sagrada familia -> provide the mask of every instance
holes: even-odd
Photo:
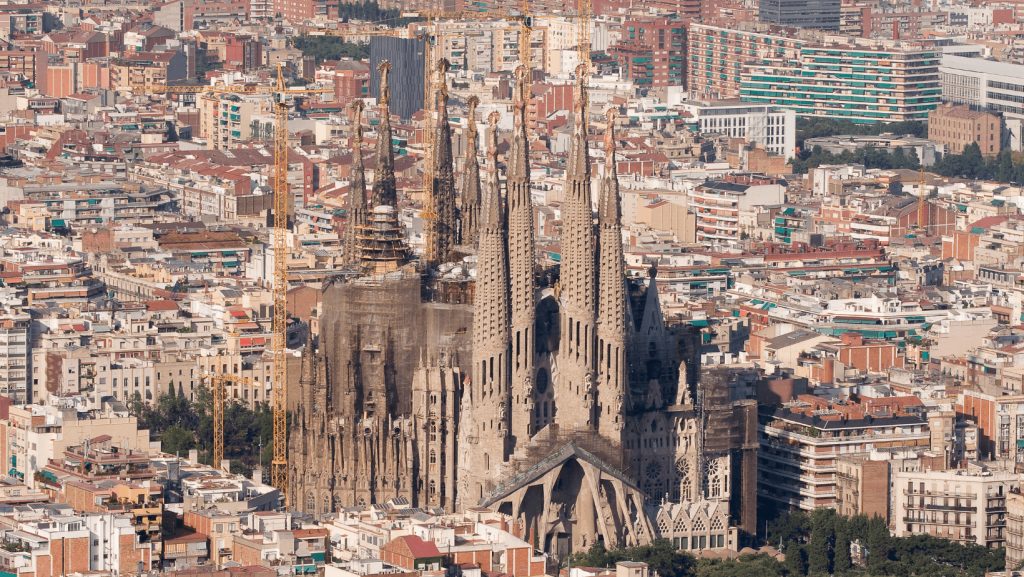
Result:
[[[516,70],[509,152],[499,158],[499,112],[487,118],[485,174],[481,175],[475,96],[469,100],[461,186],[456,186],[444,61],[440,62],[432,185],[425,196],[426,246],[422,257],[414,259],[398,217],[389,107],[388,63],[382,63],[375,175],[369,192],[363,167],[361,101],[354,104],[353,173],[344,243],[351,267],[323,288],[319,335],[303,352],[299,397],[290,434],[290,493],[294,508],[319,517],[346,507],[404,498],[410,505],[451,511],[483,507],[508,514],[525,540],[558,558],[601,541],[610,549],[668,537],[682,549],[735,548],[756,528],[756,405],[730,398],[728,376],[703,375],[694,360],[691,332],[666,325],[659,303],[655,268],[646,281],[626,277],[616,163],[615,110],[608,111],[604,128],[604,158],[598,179],[592,174],[586,73],[578,69],[574,92],[573,128],[561,206],[561,252],[558,264],[542,268],[537,257],[527,121],[528,86],[526,69]],[[591,184],[597,182],[596,217]]]

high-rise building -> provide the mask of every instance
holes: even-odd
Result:
[[[762,22],[779,25],[835,31],[840,30],[841,12],[841,5],[840,0],[759,0],[759,17]]]
[[[617,59],[626,76],[641,93],[651,89],[664,88],[670,86],[684,86],[687,68],[686,57],[686,30],[685,23],[675,18],[661,17],[650,17],[641,19],[627,20],[623,25],[623,36],[610,50],[611,55]]]
[[[391,112],[406,120],[424,107],[424,84],[425,44],[424,40],[377,36],[370,39],[370,83],[373,97],[380,99],[380,75],[379,66],[382,61],[391,62],[391,67],[389,75],[392,94],[390,105]]]
[[[929,112],[939,104],[941,92],[938,77],[939,54],[936,49],[887,41],[861,41],[853,38],[800,47],[796,64],[767,63],[750,65],[742,74],[741,98],[749,101],[773,104],[794,110],[798,116],[816,116],[851,120],[860,123],[892,122],[926,120]]]
[[[776,28],[761,24],[737,24],[735,28],[691,23],[687,40],[689,68],[687,78],[689,92],[699,98],[710,99],[730,99],[739,97],[742,73],[748,65],[756,63],[786,65],[797,61],[800,47],[805,44],[804,40],[789,37]]]

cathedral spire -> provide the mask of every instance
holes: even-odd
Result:
[[[598,361],[599,407],[598,424],[601,435],[616,444],[620,444],[623,425],[623,412],[628,402],[626,353],[627,347],[627,318],[624,256],[622,244],[620,199],[615,156],[616,149],[615,130],[616,110],[611,108],[606,112],[607,124],[605,135],[605,168],[601,186],[598,208],[599,248],[598,293]]]
[[[392,144],[392,129],[390,119],[390,90],[389,77],[391,66],[390,61],[384,60],[377,66],[380,77],[379,94],[379,114],[380,125],[378,130],[377,153],[377,166],[373,185],[372,206],[388,205],[397,207],[397,188],[394,170],[394,156]]]
[[[561,338],[559,344],[559,370],[562,382],[556,387],[557,423],[564,428],[594,428],[596,387],[594,383],[596,310],[596,286],[594,226],[591,193],[589,157],[587,138],[587,98],[585,86],[585,66],[581,65],[577,70],[577,81],[574,98],[574,126],[568,162],[562,209],[561,260],[560,270],[561,302]]]
[[[455,233],[456,212],[451,130],[447,109],[448,97],[446,74],[450,67],[448,60],[443,58],[437,62],[438,87],[436,95],[438,119],[435,129],[431,189],[429,199],[432,205],[429,209],[432,217],[429,223],[430,229],[427,241],[426,254],[429,262],[437,264],[448,259],[456,242]]]
[[[529,141],[527,137],[527,108],[529,97],[528,71],[523,65],[515,70],[514,113],[514,129],[507,171],[508,225],[508,244],[512,310],[512,331],[513,403],[511,432],[516,443],[526,442],[534,432],[533,427],[535,323],[536,314],[534,216],[531,194],[529,155]]]
[[[347,212],[347,224],[345,234],[345,259],[348,264],[355,264],[359,262],[356,237],[356,230],[367,222],[367,196],[365,174],[362,156],[362,127],[361,122],[364,105],[362,99],[356,99],[350,104],[353,130],[350,143],[353,159],[351,187],[346,208]]]
[[[479,100],[475,95],[468,99],[466,150],[463,165],[464,174],[462,182],[460,218],[461,222],[460,231],[461,235],[460,244],[475,246],[477,242],[478,229],[480,216],[481,188],[478,157],[478,134],[475,115]]]
[[[499,477],[499,468],[508,456],[509,440],[510,364],[509,359],[510,329],[509,277],[505,221],[503,213],[497,169],[497,114],[493,112],[489,119],[490,141],[488,183],[482,204],[477,265],[476,285],[474,293],[472,382],[466,395],[473,410],[463,414],[470,420],[460,431],[464,438],[461,468],[468,473],[461,499],[463,507],[475,506]]]

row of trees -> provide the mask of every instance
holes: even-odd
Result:
[[[877,577],[921,576],[926,577],[981,577],[988,571],[1002,570],[1004,565],[1004,552],[976,545],[962,545],[952,541],[926,536],[900,538],[892,537],[885,522],[881,518],[864,516],[844,517],[829,509],[820,509],[810,513],[796,512],[782,516],[769,526],[768,542],[782,547],[785,554],[784,572],[791,577],[855,574]],[[855,542],[864,550],[864,566],[854,566],[850,545]]]
[[[962,154],[956,155],[946,155],[937,162],[930,170],[944,176],[974,179],[992,180],[1004,183],[1019,183],[1024,182],[1024,157],[1016,156],[1008,149],[1002,150],[998,155],[984,158],[977,143],[972,143],[966,146]]]
[[[293,43],[294,47],[299,50],[306,56],[313,56],[317,64],[330,60],[338,60],[346,57],[355,60],[363,60],[369,58],[369,45],[348,42],[337,36],[311,36],[307,35],[294,38]]]
[[[652,576],[656,573],[661,577],[828,577],[841,575],[854,577],[983,577],[987,571],[1003,570],[1004,552],[976,545],[963,545],[950,541],[927,536],[900,538],[892,537],[884,521],[876,517],[844,517],[829,509],[819,509],[809,514],[802,512],[786,513],[769,523],[767,542],[782,549],[785,556],[784,563],[766,555],[747,555],[731,560],[696,559],[688,553],[677,550],[668,540],[660,540],[648,546],[606,550],[600,542],[586,552],[575,554],[569,559],[572,566],[611,567],[618,561],[641,561],[649,564]],[[864,552],[856,564],[851,552],[854,548]]]
[[[205,386],[198,387],[194,392],[194,400],[190,400],[172,384],[153,404],[146,404],[138,394],[129,402],[129,411],[138,418],[140,428],[149,429],[151,438],[160,439],[163,452],[183,455],[194,449],[199,450],[200,461],[211,465],[212,455],[213,421],[212,415],[213,401],[211,391]],[[272,457],[273,420],[272,412],[266,404],[259,404],[253,409],[234,401],[226,401],[224,420],[224,448],[225,458],[230,459],[232,472],[249,475],[258,463],[266,469],[269,465]]]
[[[927,128],[925,123],[920,121],[910,121],[891,123],[862,124],[840,119],[809,117],[798,117],[796,122],[797,136],[797,144],[802,147],[804,139],[848,134],[859,135],[877,135],[885,133],[923,137],[927,136]]]
[[[906,151],[901,147],[897,147],[891,152],[883,149],[869,148],[863,148],[852,151],[844,151],[839,154],[835,154],[824,150],[818,145],[808,150],[802,150],[792,162],[793,172],[797,174],[803,174],[814,168],[824,164],[845,164],[850,163],[863,164],[866,168],[889,169],[910,169],[917,170],[920,166],[920,160],[914,147]]]

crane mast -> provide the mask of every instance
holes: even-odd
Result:
[[[290,96],[330,93],[334,91],[326,88],[290,88],[285,84],[283,65],[278,63],[275,83],[271,86],[253,84],[208,86],[155,86],[148,92],[170,94],[197,94],[201,93],[270,95],[273,99],[275,119],[275,134],[273,146],[274,164],[271,177],[273,196],[271,239],[273,253],[273,283],[272,287],[273,305],[272,331],[273,385],[272,409],[273,415],[273,456],[271,464],[271,484],[280,490],[287,506],[288,500],[287,435],[287,325],[288,255],[287,237],[291,204],[287,178],[288,168],[288,117]],[[219,454],[223,459],[223,397],[220,403],[219,425],[215,417],[215,441],[219,438]],[[223,390],[214,393],[215,399]]]

